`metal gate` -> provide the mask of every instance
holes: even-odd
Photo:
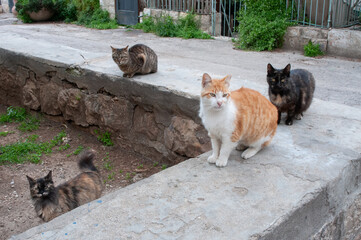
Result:
[[[138,23],[138,1],[132,0],[116,0],[116,16],[118,24],[127,25],[134,25]]]

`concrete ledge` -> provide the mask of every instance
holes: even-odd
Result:
[[[3,26],[0,30],[2,38],[0,45],[0,100],[10,104],[15,103],[24,104],[23,86],[36,86],[34,93],[25,96],[36,96],[43,111],[43,101],[37,90],[50,83],[60,83],[65,93],[69,90],[82,94],[80,98],[75,95],[71,102],[77,107],[78,99],[94,97],[124,100],[125,105],[130,104],[141,106],[143,110],[133,115],[146,116],[151,111],[165,110],[160,114],[156,114],[159,123],[166,123],[157,134],[167,150],[173,149],[177,137],[166,143],[163,136],[167,129],[172,130],[181,138],[183,131],[178,131],[172,117],[181,117],[198,124],[197,114],[201,74],[207,72],[214,76],[233,75],[232,88],[247,86],[267,95],[267,87],[265,79],[267,62],[271,62],[277,68],[284,67],[289,61],[297,68],[306,68],[314,74],[316,79],[315,99],[303,119],[292,126],[279,125],[276,135],[271,145],[249,160],[241,160],[239,152],[234,151],[227,167],[221,169],[206,163],[207,153],[183,162],[142,181],[113,193],[12,238],[17,239],[89,239],[144,239],[304,239],[325,235],[328,231],[330,236],[358,236],[358,215],[346,214],[353,209],[358,212],[358,198],[361,188],[361,137],[361,111],[359,102],[361,77],[358,73],[359,62],[341,60],[326,57],[322,59],[307,58],[296,53],[275,52],[269,53],[234,51],[230,42],[214,40],[188,40],[160,38],[137,31],[128,32],[122,29],[103,31],[90,30],[70,25],[35,24],[37,25]],[[120,77],[122,73],[112,61],[109,45],[131,45],[138,42],[145,43],[155,49],[159,57],[159,72],[130,79]],[[187,151],[195,143],[184,137],[182,143],[190,144],[182,150]],[[335,234],[331,230],[336,224],[339,228]],[[145,139],[154,136],[142,133]],[[139,135],[134,135],[134,140],[140,140]],[[118,113],[117,109],[108,112]],[[9,90],[3,86],[12,86]]]
[[[272,145],[261,152],[250,160],[241,160],[239,152],[234,151],[228,166],[221,169],[206,163],[208,153],[186,161],[142,181],[120,190],[62,216],[52,221],[12,238],[13,239],[85,239],[90,236],[95,239],[308,239],[319,231],[324,224],[337,216],[348,201],[353,201],[356,194],[360,194],[361,174],[360,139],[354,138],[349,141],[338,140],[343,134],[361,130],[360,113],[351,114],[349,118],[344,118],[344,113],[351,113],[354,109],[331,104],[325,107],[325,102],[315,101],[313,107],[304,121],[292,127],[281,125]],[[323,107],[327,111],[333,109],[341,110],[332,117],[332,124],[329,117],[314,110]],[[358,223],[359,219],[349,219],[348,222]],[[338,125],[337,129],[329,129],[334,124]],[[312,127],[323,124],[322,128]]]

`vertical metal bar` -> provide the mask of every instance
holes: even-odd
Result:
[[[309,26],[311,26],[312,18],[312,0],[311,0],[310,9],[310,13]]]
[[[212,34],[214,37],[215,33],[215,23],[214,19],[215,21],[214,14],[214,8],[215,8],[214,4],[214,0],[212,0],[211,5],[211,10],[212,8],[211,13],[212,29]]]
[[[291,19],[293,22],[293,14],[294,4],[294,0],[292,0],[291,11]]]
[[[233,31],[231,32],[235,32],[235,28],[236,24],[235,25],[236,21],[236,10],[237,2],[238,1],[234,0],[234,4],[233,9],[234,7],[233,18],[233,30],[232,28]]]
[[[323,3],[323,9],[322,16],[321,27],[324,28],[324,20],[325,6],[326,5],[325,2],[327,0],[324,0]]]
[[[300,0],[298,0],[298,4],[297,13],[297,22],[299,22],[299,18],[300,12],[299,14],[300,8]]]
[[[305,25],[305,19],[306,7],[307,5],[306,0],[304,2],[304,7],[303,20],[303,25]]]
[[[315,26],[317,26],[317,22],[318,18],[317,20],[318,12],[318,0],[316,2],[316,9],[315,22]]]
[[[198,0],[197,13],[201,13],[199,12],[200,0]]]
[[[225,14],[225,8],[223,3],[222,8],[223,22],[223,34],[221,35],[225,36],[225,24],[226,20],[225,17],[226,19]],[[223,1],[226,2],[226,0]]]
[[[331,18],[332,4],[332,0],[330,0],[329,5],[328,19],[327,28],[330,28],[331,24]]]
[[[229,23],[228,26],[229,24],[228,29],[228,36],[230,36],[231,28],[231,22],[230,24],[231,18],[231,0],[229,0],[229,7],[228,5],[229,9],[228,13],[229,11],[228,18],[229,19],[228,22]]]

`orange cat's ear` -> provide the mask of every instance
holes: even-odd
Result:
[[[230,82],[232,75],[227,75],[223,80],[225,84],[226,87],[228,88],[230,86]]]
[[[206,73],[204,73],[202,79],[202,87],[204,88],[213,82],[212,81],[212,80],[210,76]]]

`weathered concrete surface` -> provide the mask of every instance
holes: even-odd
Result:
[[[328,41],[327,52],[332,55],[341,56],[351,57],[351,56],[355,58],[361,59],[361,31],[349,30],[333,29],[329,31],[328,37]]]
[[[105,91],[115,95],[136,96],[137,101],[150,108],[155,105],[160,109],[168,109],[172,117],[159,115],[159,122],[168,122],[169,130],[176,129],[180,133],[185,132],[184,126],[194,129],[192,121],[197,124],[198,97],[200,90],[201,75],[206,71],[212,76],[233,75],[231,85],[233,89],[241,86],[252,87],[267,96],[266,66],[269,62],[280,68],[290,62],[294,68],[306,68],[314,74],[316,81],[315,99],[304,119],[289,127],[281,124],[271,145],[249,160],[241,160],[237,151],[233,153],[227,167],[220,169],[205,162],[209,153],[191,159],[144,180],[61,216],[48,223],[13,237],[15,239],[88,239],[90,235],[94,239],[151,239],[307,239],[316,235],[328,223],[332,223],[360,195],[361,175],[360,163],[361,143],[361,87],[360,62],[328,57],[317,59],[305,57],[296,52],[246,52],[233,50],[231,42],[216,40],[186,40],[154,37],[154,35],[120,29],[103,31],[91,30],[71,25],[35,24],[37,25],[0,26],[0,68],[5,67],[11,76],[0,78],[15,79],[17,84],[23,84],[20,79],[38,79],[21,68],[35,70],[52,79],[51,73],[45,74],[50,67],[70,79],[66,86],[75,84],[78,89],[88,88],[89,94]],[[118,46],[131,45],[140,42],[145,43],[154,49],[159,57],[159,73],[122,79],[122,73],[111,59],[110,45]],[[138,120],[133,123],[142,133],[153,120],[147,108],[135,109],[134,114]],[[165,127],[163,131],[172,143],[167,146],[182,153],[188,150],[179,143],[183,138],[170,138]],[[150,139],[160,133],[155,130],[144,133]],[[351,236],[346,232],[336,236]],[[16,94],[15,89],[6,94]]]
[[[303,51],[304,46],[311,40],[315,44],[319,44],[322,51],[331,56],[339,56],[358,59],[361,59],[361,31],[346,29],[323,29],[311,27],[296,26],[294,27],[289,27],[284,37],[283,49]]]
[[[360,194],[361,174],[361,162],[360,158],[361,140],[357,133],[361,131],[361,113],[353,108],[316,100],[303,120],[290,127],[281,124],[272,145],[249,160],[241,160],[239,152],[234,151],[227,167],[221,169],[207,163],[206,159],[209,153],[186,161],[144,180],[106,196],[85,206],[79,208],[48,223],[32,229],[11,239],[85,239],[90,236],[94,239],[307,239],[317,232],[324,224],[338,214],[344,204],[356,193]]]

